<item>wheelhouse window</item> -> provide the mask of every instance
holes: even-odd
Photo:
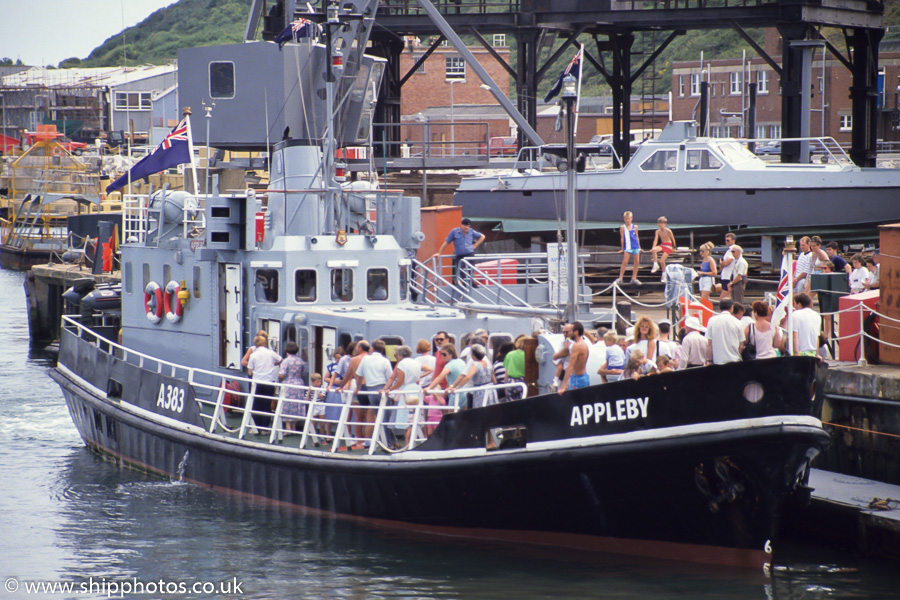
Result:
[[[369,269],[367,272],[367,300],[372,301],[384,301],[388,299],[388,274],[387,269],[379,268],[377,269]]]
[[[406,300],[408,296],[409,289],[410,275],[410,265],[401,263],[400,268],[400,300]]]
[[[676,170],[677,164],[677,150],[658,150],[641,164],[642,171],[672,171]]]
[[[235,91],[234,63],[230,62],[211,62],[209,65],[209,93],[211,98],[229,99],[234,97]]]
[[[300,302],[314,302],[317,298],[316,285],[317,277],[317,272],[313,270],[300,269],[295,272],[295,301]]]
[[[698,150],[688,150],[686,156],[686,170],[715,170],[720,169],[723,165],[721,161],[711,152],[707,149],[702,149]]]
[[[255,275],[255,297],[256,301],[261,302],[274,303],[278,302],[278,271],[274,269],[261,268],[256,270]]]
[[[331,300],[337,302],[351,302],[353,299],[353,270],[349,268],[335,268],[331,270]]]

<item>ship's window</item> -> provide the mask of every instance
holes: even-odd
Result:
[[[198,266],[193,266],[193,286],[192,293],[195,298],[201,298],[201,268]]]
[[[210,97],[215,98],[228,99],[235,97],[235,87],[234,64],[231,62],[211,62],[209,65],[209,75]]]
[[[672,171],[676,170],[677,162],[677,150],[658,150],[640,165],[643,171]]]
[[[697,150],[688,150],[686,157],[686,170],[715,170],[720,169],[723,165],[719,159],[707,149],[701,149]]]
[[[142,263],[142,283],[141,290],[146,289],[147,285],[149,284],[151,280],[150,265],[147,263]]]
[[[298,302],[312,302],[317,299],[316,286],[316,276],[317,272],[314,270],[297,270],[295,273],[295,300]]]
[[[410,265],[400,265],[400,300],[406,300],[408,296],[410,269]]]
[[[382,340],[385,344],[385,356],[392,362],[397,362],[397,358],[395,355],[395,351],[397,347],[405,343],[403,338],[399,336],[380,336],[378,339]]]
[[[160,281],[160,286],[164,288],[171,279],[171,266],[168,264],[163,264],[163,275],[161,283]]]
[[[367,270],[367,300],[372,301],[384,301],[388,299],[388,278],[387,269],[378,268]]]
[[[125,291],[127,294],[131,294],[133,290],[133,284],[132,280],[133,274],[132,263],[128,261],[125,265],[124,279],[125,283]]]
[[[255,278],[255,297],[257,301],[274,303],[278,301],[278,271],[274,269],[261,269],[256,269]]]
[[[351,302],[353,299],[353,270],[349,268],[336,268],[331,270],[331,300],[338,302]]]

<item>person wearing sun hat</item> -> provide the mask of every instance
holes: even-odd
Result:
[[[686,368],[698,367],[706,365],[708,361],[708,344],[706,339],[703,334],[706,329],[701,323],[699,318],[695,316],[688,316],[685,320],[685,329],[688,331],[682,341],[678,370],[682,370]]]

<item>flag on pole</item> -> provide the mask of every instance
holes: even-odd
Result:
[[[781,268],[781,274],[776,294],[777,302],[771,318],[771,323],[776,326],[780,325],[781,321],[786,315],[788,305],[793,302],[792,277],[791,269],[793,268],[793,262],[789,254],[784,254]]]
[[[193,164],[193,144],[189,116],[185,116],[182,120],[151,153],[140,160],[126,173],[105,188],[107,194],[122,188],[131,181],[138,180],[180,164],[189,163]]]
[[[309,20],[304,18],[299,18],[289,24],[274,40],[280,47],[290,41],[297,41],[298,39],[312,36],[313,23]]]
[[[579,79],[581,72],[581,62],[583,49],[583,45],[568,64],[564,71],[560,74],[553,86],[545,97],[544,101],[548,102],[553,98],[560,93],[565,76],[570,74],[577,79]]]

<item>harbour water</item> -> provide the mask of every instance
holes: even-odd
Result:
[[[897,598],[900,581],[895,563],[861,558],[841,550],[813,547],[797,542],[780,544],[771,579],[761,573],[614,557],[599,554],[452,539],[423,538],[220,493],[123,469],[99,458],[85,448],[69,419],[60,391],[45,373],[52,367],[51,357],[29,346],[22,273],[0,270],[0,417],[0,482],[0,598],[338,598],[483,599],[527,598],[772,599]]]

